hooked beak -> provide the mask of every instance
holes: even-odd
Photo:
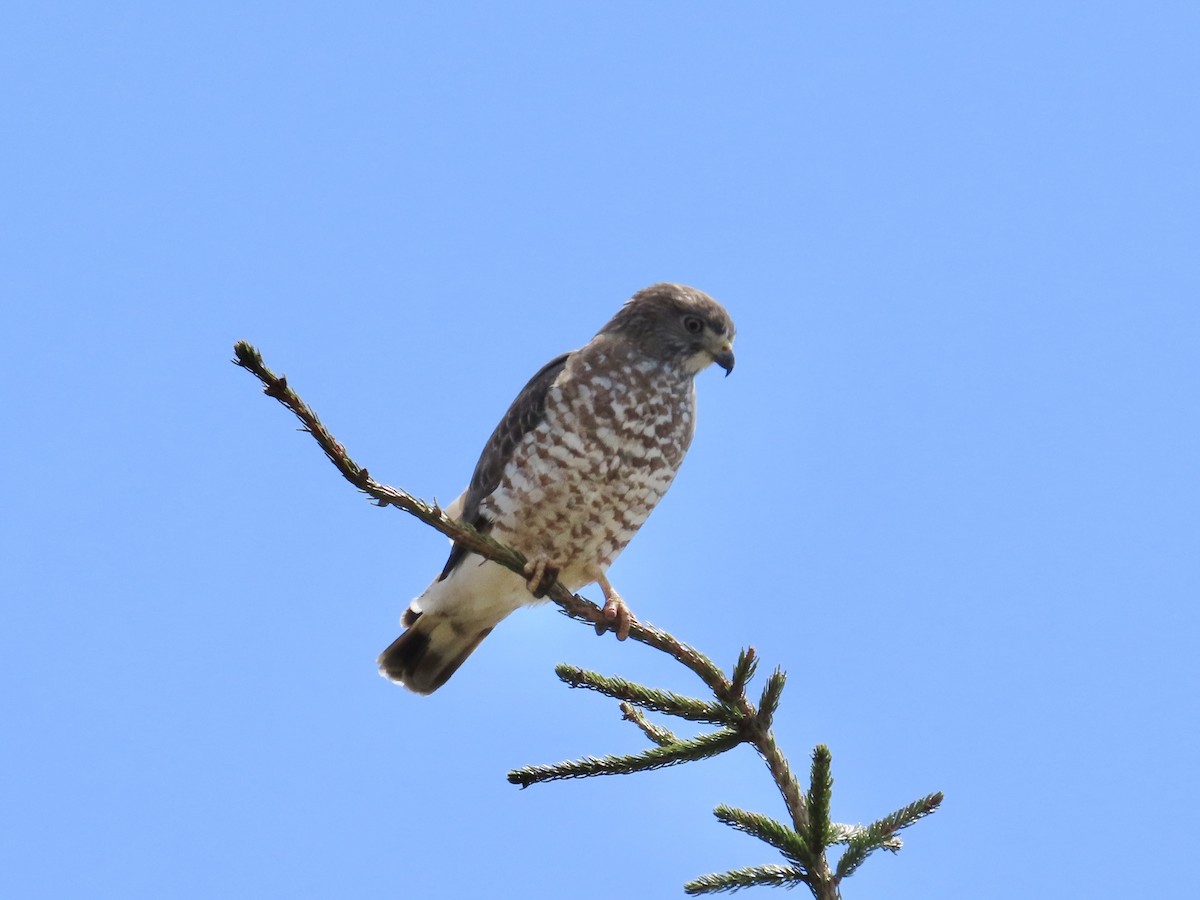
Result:
[[[714,355],[714,360],[721,368],[725,370],[726,378],[732,372],[735,363],[735,359],[731,344],[727,342],[723,346],[720,352]]]

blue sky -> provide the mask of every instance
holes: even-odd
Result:
[[[0,37],[3,193],[0,269],[4,441],[0,658],[0,895],[18,897],[680,896],[682,882],[704,872],[774,860],[770,850],[711,818],[718,802],[780,815],[781,802],[751,751],[652,775],[513,789],[503,777],[511,767],[643,746],[609,701],[559,686],[551,667],[561,660],[688,692],[692,679],[647,648],[598,639],[545,606],[513,615],[440,693],[419,699],[377,677],[373,658],[396,635],[398,613],[443,564],[444,540],[409,518],[364,503],[248,375],[228,364],[234,340],[254,341],[376,477],[445,502],[462,490],[484,440],[516,391],[550,357],[585,342],[631,292],[659,279],[688,282],[722,299],[739,325],[737,372],[701,375],[699,433],[676,485],[610,574],[635,611],[729,665],[745,643],[791,674],[775,731],[798,768],[818,741],[833,749],[835,819],[865,822],[935,789],[947,793],[943,811],[909,831],[901,855],[870,860],[846,886],[846,897],[1166,896],[1184,894],[1197,789],[1198,485],[1200,15],[1194,3],[882,4],[338,4],[44,4],[6,11]]]

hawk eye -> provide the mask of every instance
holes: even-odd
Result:
[[[684,317],[683,324],[686,330],[692,334],[698,334],[702,332],[704,327],[702,320],[695,316],[688,315]]]

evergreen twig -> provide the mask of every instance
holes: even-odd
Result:
[[[620,706],[624,719],[633,723],[653,742],[661,747],[679,742],[679,738],[668,729],[652,722],[636,707],[629,703],[623,701]]]
[[[773,886],[792,887],[797,884],[808,883],[804,872],[796,868],[776,865],[761,865],[701,876],[685,884],[684,889],[687,894],[694,895],[737,890],[757,886]]]
[[[786,675],[782,670],[777,668],[768,678],[761,695],[758,713],[761,728],[769,728],[779,704],[786,681]]]
[[[722,804],[715,808],[714,813],[718,820],[736,829],[760,839],[776,848],[793,862],[802,867],[807,867],[812,857],[810,849],[802,836],[781,823],[767,816]]]
[[[832,791],[831,754],[827,746],[820,744],[815,749],[812,755],[810,788],[807,797],[810,820],[805,836],[808,844],[815,847],[826,847],[831,830],[830,813]]]
[[[858,868],[868,855],[878,849],[885,849],[895,852],[901,847],[895,833],[935,811],[944,798],[941,792],[935,792],[904,807],[857,831],[847,842],[847,847],[836,867],[835,878],[839,882]]]
[[[572,778],[614,774],[627,774],[655,769],[717,755],[737,745],[742,740],[736,731],[724,730],[667,745],[654,747],[639,754],[621,756],[587,757],[555,764],[526,766],[509,772],[507,777],[510,782],[523,788],[538,783]]]
[[[863,826],[840,823],[831,823],[831,830],[828,836],[829,845],[845,845],[864,830]],[[880,849],[886,849],[890,851],[897,851],[902,848],[903,843],[899,837],[892,837],[880,843]]]
[[[753,646],[741,650],[732,671],[731,684],[731,696],[737,696],[743,694],[746,686],[753,677],[757,668],[757,654]]]
[[[652,689],[616,676],[606,676],[566,664],[558,664],[555,670],[559,678],[572,687],[587,688],[646,709],[673,715],[686,720],[722,725],[735,725],[738,721],[737,714],[721,704],[681,695],[668,691]]]

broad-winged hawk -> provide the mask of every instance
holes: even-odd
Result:
[[[662,283],[637,292],[586,346],[550,361],[525,385],[487,442],[466,491],[445,511],[521,552],[530,562],[524,578],[455,544],[439,577],[406,609],[401,621],[407,630],[378,657],[381,674],[421,694],[432,693],[444,683],[499,622],[520,606],[535,602],[557,579],[571,592],[598,581],[605,598],[605,615],[622,640],[628,635],[632,616],[605,573],[671,485],[693,436],[695,425],[695,376],[714,361],[728,373],[733,369],[734,324],[723,307],[703,292],[682,285]]]

